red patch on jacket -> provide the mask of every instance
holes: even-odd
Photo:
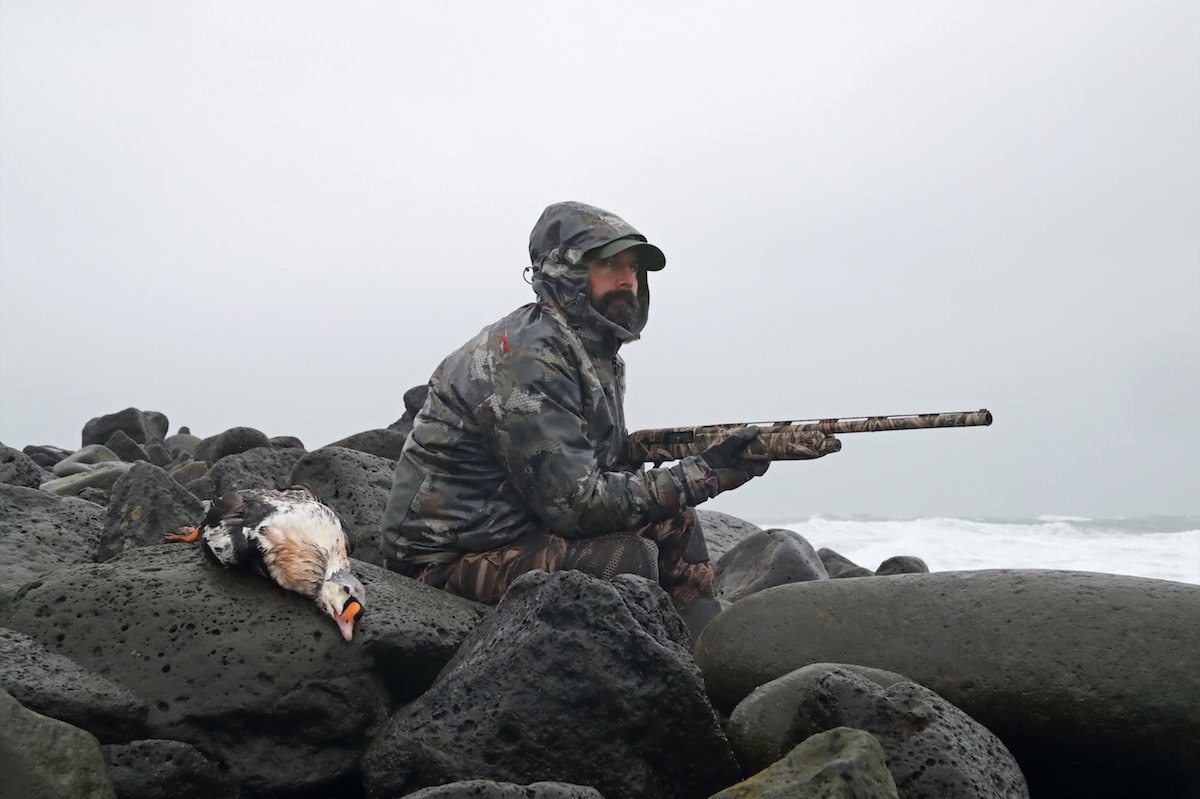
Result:
[[[500,336],[501,351],[506,354],[509,350],[506,332],[502,332]]]

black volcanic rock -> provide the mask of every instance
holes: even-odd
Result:
[[[149,463],[140,463],[135,465],[114,484],[107,508],[106,517],[96,556],[96,560],[106,560],[133,547],[164,544],[164,534],[173,532],[180,527],[198,524],[203,515],[203,504],[162,469]]]
[[[41,490],[0,484],[0,553],[0,604],[12,597],[23,585],[42,575],[60,568],[92,560],[97,549],[99,537],[104,524],[105,508],[80,499],[55,496]]]
[[[464,643],[430,690],[395,714],[362,760],[364,781],[372,797],[400,795],[418,788],[474,778],[520,783],[555,781],[595,787],[605,796],[691,799],[707,796],[739,779],[739,772],[688,649],[689,635],[664,591],[649,580],[624,574],[606,582],[573,570],[551,574],[535,570],[518,577],[489,619]]]
[[[296,462],[289,479],[290,484],[307,486],[319,499],[332,507],[343,518],[354,558],[382,565],[380,546],[382,518],[393,479],[393,463],[387,459],[355,450],[330,446],[307,453]]]
[[[43,483],[54,479],[54,475],[40,466],[31,458],[23,452],[0,444],[0,484],[12,485],[33,488],[37,488]]]
[[[165,438],[168,430],[168,424],[166,416],[156,411],[141,411],[136,408],[131,407],[115,413],[93,418],[86,423],[82,432],[82,445],[103,444],[118,430],[122,431],[138,444],[144,444]]]
[[[145,737],[185,741],[228,766],[233,777],[253,793],[315,792],[353,773],[361,753],[394,704],[422,692],[485,611],[478,606],[365,563],[352,563],[367,592],[367,614],[349,643],[342,640],[333,621],[312,602],[248,571],[222,569],[197,546],[171,544],[133,549],[113,560],[61,569],[45,577],[16,601],[6,623],[49,649],[137,693],[149,706]]]
[[[214,464],[224,457],[260,447],[270,447],[270,442],[267,436],[262,432],[250,427],[234,427],[214,436],[203,439],[195,447],[192,453],[193,459],[206,461]]]

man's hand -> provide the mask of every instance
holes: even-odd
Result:
[[[759,429],[752,424],[737,431],[719,443],[699,455],[717,474],[719,490],[724,491],[739,487],[753,478],[765,474],[770,464],[768,460],[746,458],[746,450],[757,437]]]

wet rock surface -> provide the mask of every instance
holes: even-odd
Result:
[[[97,550],[99,537],[104,525],[105,508],[84,500],[54,496],[41,490],[0,484],[0,520],[4,531],[0,538],[0,608],[24,585],[38,577],[63,567],[92,560]]]

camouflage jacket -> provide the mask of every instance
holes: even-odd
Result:
[[[700,457],[688,457],[668,468],[648,469],[620,462],[627,431],[624,416],[624,363],[618,353],[621,344],[637,339],[646,321],[650,295],[644,272],[639,276],[640,316],[629,331],[604,318],[590,304],[582,253],[618,238],[640,234],[617,216],[580,203],[560,203],[547,208],[531,234],[530,247],[536,300],[485,328],[441,363],[429,381],[428,397],[398,460],[382,531],[382,554],[400,571],[413,574],[429,563],[447,563],[466,553],[502,547],[535,528],[573,539],[630,530],[674,515],[717,494],[716,473]]]

